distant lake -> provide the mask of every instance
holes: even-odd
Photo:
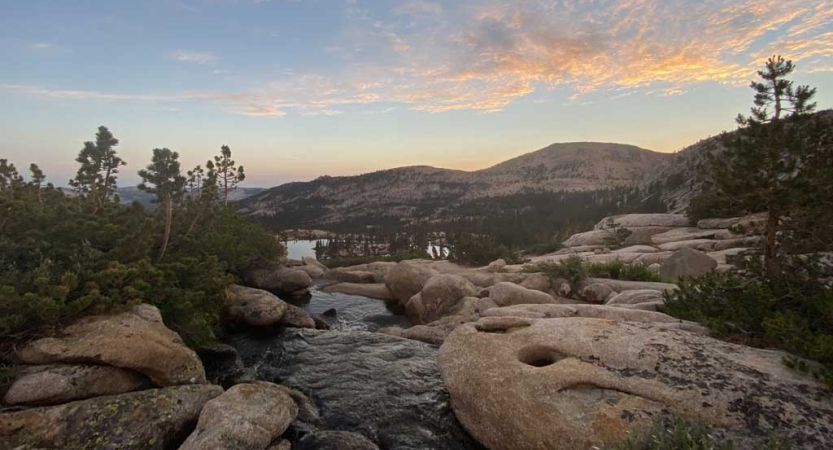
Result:
[[[318,240],[295,240],[286,242],[287,250],[287,257],[290,259],[295,259],[299,260],[305,257],[316,257],[314,248]],[[326,244],[327,240],[322,241]]]
[[[314,248],[318,240],[294,240],[286,242],[287,250],[287,258],[299,260],[305,257],[316,257]],[[436,247],[443,256],[444,257],[448,255],[448,248],[437,245]],[[433,245],[429,244],[426,250],[430,256]],[[322,240],[325,245],[329,242],[326,240]]]

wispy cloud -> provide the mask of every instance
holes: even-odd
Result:
[[[399,1],[389,10],[377,10],[351,0],[345,3],[344,29],[336,45],[329,45],[328,56],[337,58],[336,68],[325,75],[286,69],[272,80],[233,87],[227,92],[189,93],[156,96],[4,86],[6,90],[52,98],[180,102],[187,101],[212,102],[233,113],[261,117],[281,117],[291,114],[310,116],[334,115],[360,108],[362,112],[377,112],[400,108],[431,112],[466,110],[497,112],[534,93],[558,92],[559,100],[577,101],[591,92],[609,92],[612,99],[637,93],[660,96],[683,95],[698,83],[711,82],[742,86],[753,78],[763,59],[774,53],[782,53],[806,72],[829,71],[833,64],[833,3],[808,0],[588,0],[579,2],[566,0],[519,0],[509,3],[502,0],[466,0],[442,4],[428,0]],[[221,59],[212,53],[179,51],[172,54],[172,59],[199,64],[215,64]]]
[[[53,47],[53,43],[40,42],[38,43],[33,43],[29,45],[29,48],[33,50],[44,50],[49,49]]]
[[[171,58],[177,61],[199,64],[205,65],[214,64],[220,61],[219,56],[209,52],[199,52],[178,50],[172,53]]]

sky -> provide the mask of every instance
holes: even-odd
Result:
[[[480,169],[557,142],[592,141],[626,143],[661,152],[675,152],[699,140],[735,128],[734,116],[748,111],[754,95],[748,85],[769,55],[780,54],[796,63],[795,82],[817,87],[819,108],[833,108],[833,0],[187,0],[0,0],[0,156],[23,168],[36,161],[56,185],[64,185],[75,173],[75,155],[103,124],[120,140],[119,153],[129,164],[122,170],[120,186],[137,184],[137,171],[149,162],[152,148],[168,147],[180,153],[184,170],[203,163],[227,144],[238,162],[246,167],[248,186],[270,186],[328,175],[347,175],[406,165],[426,165],[466,170]]]

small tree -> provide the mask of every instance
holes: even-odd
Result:
[[[152,163],[138,173],[143,181],[138,185],[139,189],[156,195],[156,203],[164,206],[164,228],[162,242],[158,257],[158,261],[164,257],[170,237],[173,214],[173,204],[181,198],[186,180],[181,174],[180,164],[178,160],[179,154],[166,148],[153,150]]]
[[[29,169],[31,174],[31,178],[30,183],[33,187],[37,189],[39,203],[43,205],[42,185],[46,177],[42,171],[36,163],[32,163]]]
[[[102,208],[111,197],[117,186],[116,183],[119,167],[126,164],[117,154],[115,148],[119,142],[105,126],[99,126],[95,142],[84,142],[84,148],[80,151],[76,160],[80,165],[75,178],[70,180],[69,184],[74,188],[80,197],[89,199],[95,210]]]
[[[7,159],[0,159],[0,191],[12,188],[21,183],[22,183],[23,179],[19,174],[13,163],[9,163]]]
[[[782,218],[789,214],[797,196],[802,195],[804,181],[804,139],[798,135],[802,129],[797,123],[801,117],[812,111],[816,105],[810,102],[816,90],[805,86],[794,87],[793,82],[785,78],[794,71],[794,65],[779,56],[768,59],[764,70],[757,72],[762,81],[751,83],[755,98],[750,117],[739,115],[737,121],[739,128],[736,132],[723,135],[725,151],[711,157],[713,176],[710,188],[715,190],[709,194],[733,199],[739,207],[748,212],[766,211],[769,215],[765,231],[764,260],[767,276],[774,277],[780,273],[777,261],[777,238]]]
[[[223,205],[227,205],[229,190],[235,189],[238,183],[242,182],[245,178],[244,167],[241,165],[235,169],[235,162],[231,157],[231,149],[226,145],[222,145],[220,155],[214,157],[218,182],[219,186],[222,191]]]

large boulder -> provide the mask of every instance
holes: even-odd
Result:
[[[494,273],[501,272],[503,269],[507,264],[505,260],[501,258],[491,262],[487,267],[487,271]]]
[[[226,310],[230,319],[245,325],[253,327],[259,327],[275,325],[281,320],[288,306],[285,302],[273,294],[265,290],[236,285],[231,285],[226,301]]]
[[[638,227],[689,227],[690,219],[684,215],[676,214],[625,214],[615,216],[607,217],[603,219],[595,225],[594,230],[603,230],[615,227],[631,228]]]
[[[682,248],[673,254],[670,258],[663,262],[659,270],[661,276],[669,279],[676,280],[683,277],[695,277],[703,275],[712,271],[718,266],[718,262],[702,252],[689,248]]]
[[[185,345],[179,335],[165,326],[157,309],[149,305],[140,305],[127,312],[115,315],[85,317],[66,327],[55,337],[42,338],[29,343],[17,354],[20,362],[34,365],[76,363],[109,365],[135,371],[145,375],[156,385],[165,386],[206,382],[203,366],[196,353]]]
[[[647,245],[652,245],[653,241],[652,240],[653,236],[673,230],[675,229],[672,227],[647,226],[645,227],[633,227],[627,229],[629,233],[622,243],[624,246]]]
[[[632,290],[643,290],[647,289],[651,290],[655,290],[663,292],[672,292],[677,290],[678,286],[674,284],[658,282],[651,282],[635,281],[621,280],[602,278],[588,277],[584,282],[588,284],[597,283],[601,283],[609,285],[616,292],[622,292]]]
[[[762,230],[766,223],[768,218],[768,213],[764,212],[741,217],[729,218],[703,219],[697,222],[697,227],[703,229],[731,229],[745,232]]]
[[[697,228],[678,228],[659,234],[652,236],[652,242],[657,245],[672,242],[698,240],[722,240],[740,237],[728,230],[722,229],[705,230]]]
[[[495,302],[498,306],[507,306],[521,304],[545,304],[568,303],[576,303],[568,299],[556,298],[546,293],[531,289],[528,289],[516,284],[507,282],[500,282],[489,288],[489,298]]]
[[[312,280],[309,274],[305,271],[294,268],[289,268],[278,265],[269,266],[250,269],[243,275],[247,285],[260,289],[266,290],[276,294],[284,294],[305,289],[312,284]]]
[[[347,270],[341,268],[335,269],[328,272],[327,277],[340,282],[353,283],[376,283],[380,282],[382,277],[376,273],[364,270]]]
[[[427,281],[419,295],[409,301],[405,307],[409,317],[415,324],[424,324],[432,322],[442,317],[457,305],[463,298],[475,296],[477,292],[473,284],[458,275],[441,274],[433,277]]]
[[[296,306],[287,303],[286,309],[278,324],[286,327],[299,328],[309,328],[316,329],[315,319],[306,311]]]
[[[441,346],[440,365],[457,417],[477,440],[492,450],[538,449],[543,450],[571,450],[614,446],[648,429],[657,418],[672,414],[690,420],[705,421],[731,437],[738,436],[739,450],[752,450],[774,433],[808,450],[828,449],[833,439],[833,396],[825,385],[786,367],[782,362],[785,354],[731,344],[657,323],[640,323],[581,318],[533,319],[529,326],[479,332],[476,323],[459,326]]]
[[[590,283],[581,288],[579,295],[588,302],[593,303],[600,304],[604,303],[610,295],[614,293],[614,290],[608,284],[596,282],[598,283]]]
[[[235,385],[221,395],[209,401],[200,414],[196,428],[179,450],[223,450],[232,448],[239,450],[263,450],[284,433],[299,412],[296,404],[283,388],[268,382],[255,382]]]
[[[416,294],[420,292],[427,281],[433,276],[439,274],[436,270],[409,262],[404,261],[391,268],[385,279],[385,283],[388,288],[395,299],[403,306]]]
[[[633,305],[643,303],[647,303],[660,301],[664,301],[663,292],[651,289],[638,289],[636,290],[630,290],[621,292],[610,298],[604,303],[607,305],[613,306],[626,305]]]
[[[342,283],[338,283],[326,287],[322,290],[329,293],[341,293],[351,295],[357,295],[387,301],[394,300],[393,296],[388,288],[384,283],[372,284]]]
[[[659,245],[659,249],[665,252],[669,251],[673,252],[683,248],[690,248],[703,251],[710,251],[714,249],[719,241],[710,239],[693,239],[689,240],[677,241],[664,243]]]
[[[0,414],[0,448],[7,449],[28,445],[32,448],[105,450],[110,449],[139,450],[164,450],[172,448],[184,440],[193,428],[205,403],[223,393],[222,387],[210,385],[190,385],[147,390],[112,396],[103,396],[56,406],[36,408]]]
[[[673,327],[699,333],[705,332],[703,327],[693,322],[682,321],[662,313],[651,311],[624,308],[602,305],[564,305],[540,304],[538,305],[519,305],[490,309],[481,313],[481,317],[514,317],[534,319],[580,317],[621,321],[668,324]]]
[[[110,366],[90,365],[75,365],[24,366],[20,376],[13,381],[5,396],[4,402],[9,405],[24,405],[29,406],[58,404],[98,396],[118,394],[151,387],[149,380],[137,372]]]
[[[568,247],[589,246],[602,246],[607,244],[613,236],[612,232],[607,230],[594,230],[575,234],[569,237],[563,244]]]
[[[240,352],[246,365],[257,368],[259,379],[278,382],[307,394],[315,400],[321,411],[322,429],[349,431],[371,437],[381,448],[403,450],[472,450],[481,448],[460,426],[450,407],[447,394],[437,367],[437,349],[427,344],[386,335],[381,333],[305,330],[288,330],[276,336],[235,336],[233,343]]]
[[[319,279],[324,277],[328,272],[315,265],[311,265],[305,264],[296,268],[305,272],[309,275],[311,279]]]

